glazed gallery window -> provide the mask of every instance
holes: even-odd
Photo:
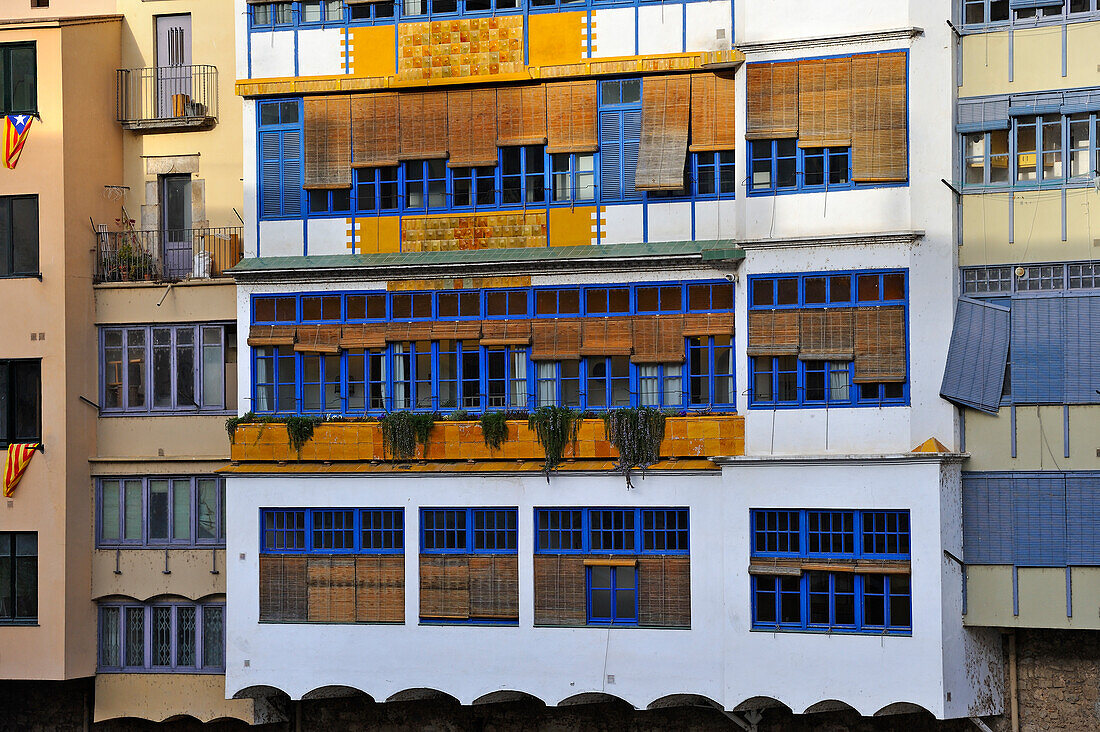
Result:
[[[41,423],[41,360],[0,360],[0,447],[5,447],[11,443],[24,443],[39,442],[42,436]]]
[[[194,673],[199,672],[225,672],[225,604],[174,603],[170,604],[105,604],[99,606],[99,671],[120,672],[149,671]]]
[[[28,195],[26,196],[0,196],[0,277],[37,275],[39,270],[39,236],[38,195]]]
[[[130,477],[99,479],[97,485],[98,546],[160,547],[225,546],[225,483],[217,477]]]
[[[0,84],[2,91],[0,114],[33,114],[37,112],[36,47],[34,43],[0,44]]]
[[[38,534],[34,532],[0,532],[0,624],[34,623],[37,619],[38,613]]]

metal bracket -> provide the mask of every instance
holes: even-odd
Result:
[[[721,710],[724,715],[746,732],[758,732],[757,726],[763,718],[762,712],[755,710],[749,710],[741,714],[731,711]]]
[[[969,717],[970,721],[980,730],[983,732],[993,732],[992,730],[984,721],[977,717]]]
[[[221,574],[220,573],[216,566],[216,555],[217,549],[212,547],[212,563],[211,567],[210,574],[215,575]]]
[[[165,567],[162,573],[168,575],[172,573],[169,567],[169,551],[167,546],[164,551]]]

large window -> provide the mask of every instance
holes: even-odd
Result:
[[[97,482],[98,545],[102,547],[126,546],[139,547],[162,547],[225,546],[225,483],[217,477],[158,477],[101,478]]]
[[[34,623],[37,619],[38,613],[38,534],[33,532],[0,532],[0,624]]]
[[[37,108],[36,48],[34,43],[15,43],[11,44],[0,44],[0,83],[2,83],[2,96],[0,114],[36,114]]]
[[[39,274],[39,238],[38,195],[28,195],[26,196],[0,196],[0,276],[25,276]]]
[[[0,360],[0,447],[5,447],[11,443],[28,443],[39,442],[42,436],[41,417],[41,360]]]
[[[100,329],[102,361],[102,383],[101,406],[104,413],[153,413],[174,414],[198,411],[225,411],[235,400],[236,342],[234,325],[205,325],[147,326]]]
[[[262,218],[299,218],[303,211],[303,182],[301,109],[299,101],[259,103],[260,208]]]
[[[515,554],[518,546],[517,511],[512,508],[471,508],[467,509],[421,509],[421,551],[426,554],[439,553],[484,554],[498,553]]]
[[[752,172],[749,187],[750,193],[767,193],[843,189],[853,187],[851,175],[851,147],[809,148],[801,147],[795,138],[787,139],[751,141],[749,150],[750,154],[749,166]]]
[[[1052,186],[1091,186],[1095,171],[1100,163],[1100,113],[1093,111],[1077,111],[1069,114],[1059,113],[1059,108],[1092,107],[1087,100],[1079,104],[1075,93],[1066,92],[1065,97],[1037,100],[1030,108],[1044,110],[1042,114],[1016,115],[981,122],[974,125],[999,128],[969,131],[962,135],[963,165],[963,185],[974,188],[987,187],[1048,188]],[[1014,98],[999,104],[1002,110],[1018,103],[1025,109],[1031,102]],[[982,102],[976,99],[965,106],[970,107]],[[997,104],[991,100],[986,106]]]
[[[798,510],[755,509],[750,513],[752,534],[751,555],[753,628],[763,630],[808,630],[825,632],[910,633],[912,627],[910,569],[910,527],[908,511]]]
[[[266,509],[262,511],[261,552],[278,554],[299,553],[331,554],[402,553],[404,549],[404,511],[397,508],[370,508],[364,509],[336,508],[332,509]]]
[[[225,666],[225,604],[211,603],[173,603],[169,604],[100,604],[99,609],[99,672],[140,672],[144,671],[198,673],[206,672],[223,673]]]
[[[1090,20],[1090,16],[1100,11],[1100,2],[1096,0],[1049,0],[1045,2],[1035,2],[1027,0],[1018,3],[1007,0],[963,0],[963,24],[970,26],[991,25],[1025,27],[1067,21]]]

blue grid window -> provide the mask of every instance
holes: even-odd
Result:
[[[688,511],[684,509],[643,509],[642,514],[642,545],[643,551],[668,551],[685,552],[689,551]]]
[[[908,556],[910,552],[910,532],[908,512],[898,511],[889,511],[885,512],[863,512],[862,517],[863,555],[899,557]]]
[[[355,211],[366,213],[397,211],[400,205],[399,192],[399,169],[395,166],[376,168],[360,168],[355,170]]]
[[[753,576],[752,581],[753,609],[753,626],[802,627],[802,610],[801,581],[799,577],[783,576]]]
[[[626,552],[633,553],[636,547],[635,514],[634,510],[592,510],[590,514],[590,544],[592,552]]]
[[[851,173],[851,147],[807,148],[800,147],[796,139],[752,140],[749,148],[751,176],[749,187],[750,195],[844,189],[853,188]]]
[[[846,573],[810,572],[808,576],[808,625],[825,628],[840,627],[856,628],[856,588],[857,578],[854,574]]]
[[[263,509],[261,517],[261,552],[278,554],[295,553],[334,554],[339,553],[402,553],[404,545],[404,512],[398,508],[318,508],[314,509]]]
[[[316,510],[312,510],[312,550],[324,552],[329,551],[335,552],[354,551],[355,547],[355,512],[351,510]]]
[[[536,316],[550,316],[577,315],[581,312],[580,305],[580,292],[575,287],[565,289],[539,289],[534,292]]]
[[[404,512],[399,509],[365,509],[360,512],[360,546],[364,551],[401,553],[404,548]]]
[[[834,555],[855,553],[855,513],[850,512],[810,511],[807,514],[807,553],[812,554],[825,554]]]
[[[638,619],[638,591],[637,570],[635,566],[600,566],[587,566],[588,604],[587,620],[591,624],[636,624]]]
[[[471,508],[467,509],[421,509],[421,548],[424,553],[472,553],[481,554],[502,553],[515,554],[518,545],[517,513],[515,508]]]
[[[502,551],[515,552],[517,547],[517,512],[513,509],[473,509],[473,547],[476,552],[495,552]]]
[[[860,577],[863,586],[862,627],[889,629],[894,628],[908,628],[912,627],[911,608],[911,581],[909,575],[865,575]]]
[[[422,546],[425,551],[465,551],[468,545],[467,516],[467,510],[421,510],[421,524]]]
[[[278,102],[260,102],[259,107],[259,153],[260,213],[264,219],[283,218],[300,218],[303,212],[303,163],[301,111],[299,101],[282,101]]]
[[[687,508],[540,508],[535,511],[536,553],[637,554],[689,554],[689,513]]]
[[[801,513],[797,511],[780,511],[758,510],[753,512],[753,553],[758,555],[781,554],[799,554],[801,550],[801,534],[800,521]]]
[[[537,509],[536,514],[536,535],[537,547],[548,552],[581,552],[583,548],[582,510],[578,509]]]
[[[292,10],[293,6],[292,2],[268,2],[250,5],[252,27],[259,29],[270,29],[276,26],[285,25],[292,25],[294,21]]]
[[[690,371],[689,400],[692,406],[731,405],[736,404],[736,394],[734,384],[734,353],[732,336],[705,336],[687,338]]]
[[[307,549],[306,510],[264,510],[263,515],[263,528],[262,549],[267,552],[301,552]]]

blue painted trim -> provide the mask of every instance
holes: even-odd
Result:
[[[1012,595],[1013,613],[1014,617],[1019,617],[1019,599],[1018,576],[1018,569],[1017,565],[1012,565],[1011,581],[1012,583]]]
[[[968,573],[968,566],[964,564],[962,568],[962,613],[964,616],[968,614],[968,582],[969,578]]]
[[[1073,618],[1073,613],[1072,609],[1073,605],[1072,578],[1072,568],[1067,566],[1065,570],[1066,592],[1066,614],[1067,618]]]
[[[1008,83],[1014,83],[1014,32],[1011,28],[1008,32]]]
[[[958,409],[960,430],[960,452],[965,453],[966,451],[966,417],[965,419],[966,410]]]
[[[1061,26],[1061,75],[1063,78],[1067,77],[1068,65],[1068,27],[1064,22]]]

